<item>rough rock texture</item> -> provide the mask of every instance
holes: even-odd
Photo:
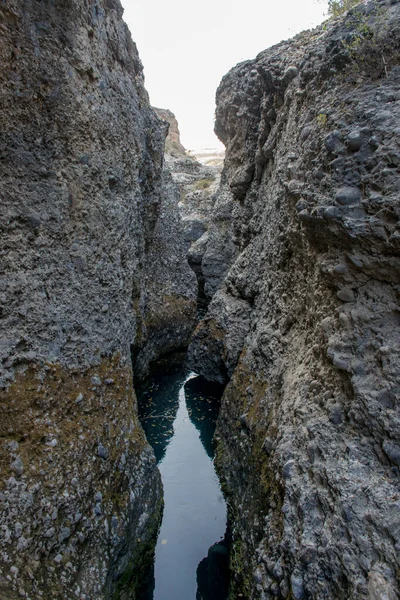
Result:
[[[191,335],[197,323],[196,305],[197,293],[196,277],[189,267],[186,260],[187,245],[185,224],[179,211],[180,194],[179,187],[175,184],[171,173],[167,164],[162,171],[162,198],[158,218],[152,237],[152,241],[146,254],[141,285],[142,292],[138,302],[138,314],[142,316],[136,340],[132,352],[134,360],[134,375],[142,379],[147,373],[149,364],[158,358],[172,352],[186,349]]]
[[[149,105],[138,55],[122,16],[119,0],[45,2],[8,0],[0,4],[1,53],[0,175],[1,216],[0,342],[1,382],[0,598],[73,598],[134,597],[139,565],[145,556],[157,527],[161,501],[161,485],[153,457],[137,419],[132,380],[131,352],[140,375],[158,353],[185,344],[195,319],[195,278],[185,263],[179,229],[178,195],[163,167],[165,128]],[[158,327],[170,326],[169,339],[161,347]]]
[[[231,598],[243,594],[246,598],[398,599],[400,556],[399,286],[400,280],[399,173],[400,71],[398,65],[400,42],[400,6],[396,0],[361,5],[336,21],[282,43],[235,67],[222,81],[217,94],[217,132],[227,149],[224,174],[236,199],[232,231],[241,251],[196,333],[190,349],[192,368],[214,381],[228,380],[217,430],[218,464],[230,504],[233,527],[232,565],[237,575]]]
[[[224,277],[237,254],[237,250],[232,240],[232,195],[228,187],[221,185],[221,164],[204,165],[192,158],[176,159],[170,156],[166,156],[166,162],[174,180],[181,190],[181,199],[179,205],[182,218],[188,262],[195,273],[197,278],[199,292],[198,296],[199,306],[207,306],[216,290],[221,286]]]
[[[231,245],[228,241],[225,248],[223,244],[223,237],[220,233],[225,222],[231,223],[231,203],[228,209],[224,211],[223,196],[219,190],[221,165],[203,165],[194,159],[186,159],[185,164],[180,161],[168,162],[174,179],[181,189],[181,200],[179,205],[184,227],[188,263],[196,274],[198,285],[198,298],[199,306],[207,306],[214,292],[221,284],[227,269],[223,263],[223,256],[232,253]],[[225,228],[231,233],[231,226]]]
[[[213,205],[208,214],[208,225],[207,230],[203,236],[191,246],[188,255],[189,263],[195,271],[202,286],[205,304],[209,303],[212,297],[221,286],[227,272],[237,255],[237,247],[234,243],[232,232],[232,216],[233,204],[231,192],[225,185],[221,185],[219,189],[215,191],[212,197]]]
[[[169,126],[165,149],[165,161],[174,182],[180,189],[180,201],[179,206],[184,228],[184,236],[188,261],[197,278],[198,286],[198,303],[201,308],[207,306],[215,292],[221,285],[224,277],[237,254],[237,249],[232,238],[232,223],[233,197],[228,185],[221,185],[222,158],[219,153],[206,152],[199,155],[199,161],[195,155],[188,154],[180,141],[179,126],[174,114],[166,109],[155,108],[157,113]]]

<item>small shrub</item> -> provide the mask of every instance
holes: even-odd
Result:
[[[328,12],[331,16],[335,17],[340,15],[347,11],[353,7],[360,3],[360,0],[328,0]]]
[[[214,180],[213,179],[209,179],[205,178],[207,179],[201,179],[195,182],[194,187],[194,189],[199,190],[204,190],[210,187]]]
[[[327,125],[327,115],[324,113],[319,113],[316,118],[317,122],[320,127],[326,127]]]

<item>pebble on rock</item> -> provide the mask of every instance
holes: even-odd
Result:
[[[335,195],[335,199],[340,205],[345,206],[354,204],[359,202],[361,198],[361,192],[358,187],[346,186],[337,190]]]
[[[351,132],[350,132],[348,136],[347,143],[349,150],[353,151],[354,152],[359,151],[362,145],[362,136],[360,132],[361,131],[355,130]]]
[[[304,586],[302,578],[298,575],[292,574],[290,581],[291,582],[291,586],[292,594],[295,600],[302,600],[304,597]]]
[[[342,217],[342,214],[339,208],[335,206],[328,206],[324,211],[324,216],[327,220],[332,219],[338,219]]]
[[[353,290],[352,290],[348,288],[343,288],[337,292],[337,297],[344,302],[354,302],[355,298],[355,294],[354,294]]]
[[[341,370],[349,372],[351,371],[351,366],[349,361],[342,357],[338,356],[333,356],[333,357],[332,361],[335,367]]]
[[[109,454],[107,449],[101,444],[99,444],[98,447],[97,452],[98,456],[104,460],[106,460],[107,459]]]
[[[325,148],[332,154],[338,155],[344,148],[342,141],[341,143],[340,133],[337,131],[330,132],[325,138],[324,141]]]
[[[17,474],[15,475],[21,476],[23,473],[24,469],[22,461],[19,455],[11,464],[11,469]]]
[[[341,405],[337,403],[331,407],[330,412],[330,420],[333,424],[337,425],[343,422],[343,409]]]
[[[55,528],[54,527],[50,527],[44,534],[44,537],[48,538],[52,538],[54,536],[55,532]]]

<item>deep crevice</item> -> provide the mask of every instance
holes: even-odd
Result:
[[[149,378],[136,385],[139,417],[149,443],[153,448],[164,481],[165,497],[165,513],[155,554],[156,575],[153,564],[144,579],[139,600],[185,600],[195,597],[199,600],[227,600],[229,584],[229,557],[230,537],[226,527],[226,507],[221,505],[215,494],[222,496],[212,463],[215,451],[213,439],[223,386],[212,384],[201,377],[189,372],[180,356],[153,364]],[[201,553],[188,570],[185,574],[182,556],[194,554]],[[168,533],[172,534],[172,539],[163,539]],[[167,568],[170,559],[175,568]],[[220,539],[215,540],[217,536],[220,527]],[[174,590],[177,580],[180,585]]]

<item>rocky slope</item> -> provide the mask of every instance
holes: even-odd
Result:
[[[363,4],[337,20],[262,52],[257,58],[238,65],[222,81],[217,93],[216,132],[227,148],[223,180],[235,198],[232,235],[240,251],[223,284],[213,298],[206,316],[197,328],[190,350],[191,366],[211,380],[227,382],[217,431],[219,468],[230,504],[233,523],[232,565],[237,574],[232,596],[255,599],[279,598],[398,599],[400,557],[399,285],[400,281],[399,174],[400,71],[398,66],[400,42],[400,5],[396,0]]]
[[[150,361],[163,352],[185,345],[195,320],[195,279],[185,261],[177,207],[178,193],[163,165],[165,127],[149,105],[140,60],[122,16],[119,0],[101,0],[90,4],[71,0],[59,3],[11,0],[0,5],[1,48],[0,185],[2,208],[0,219],[1,238],[0,321],[1,384],[0,597],[5,599],[133,597],[138,574],[157,527],[161,503],[161,487],[158,471],[137,419],[135,395],[132,386],[132,355],[136,376],[143,376]],[[167,337],[160,342],[161,328]]]

